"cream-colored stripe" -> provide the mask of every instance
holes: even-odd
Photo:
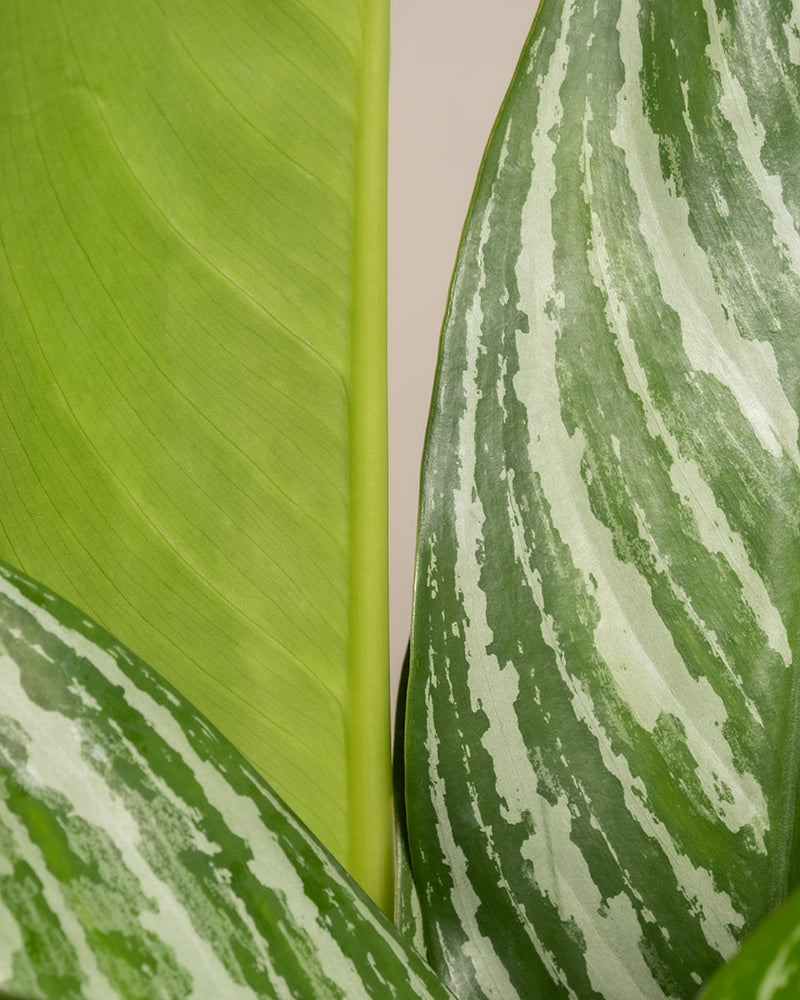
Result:
[[[477,683],[489,672],[496,672],[497,660],[486,652],[493,636],[486,622],[485,596],[480,588],[480,566],[476,560],[485,518],[481,502],[474,488],[477,461],[475,429],[480,391],[475,383],[480,347],[482,320],[481,298],[485,285],[484,272],[466,316],[466,357],[462,384],[465,406],[458,433],[461,474],[453,499],[457,548],[454,570],[456,590],[462,595],[464,613],[462,621],[473,710],[487,711],[489,739],[496,720],[488,705],[481,707],[476,696]],[[429,713],[426,746],[430,760],[431,796],[437,818],[437,831],[453,882],[451,902],[465,933],[464,953],[473,963],[476,981],[488,998],[512,997],[518,995],[491,940],[480,931],[477,918],[480,901],[469,880],[467,861],[451,827],[444,787],[438,775],[438,754],[433,715]],[[490,234],[489,223],[493,200],[489,200],[483,220],[479,268],[484,266],[483,249]]]
[[[444,783],[439,773],[439,743],[435,722],[435,712],[428,711],[425,745],[428,758],[429,792],[436,819],[435,824],[436,834],[452,880],[450,902],[464,936],[464,942],[461,947],[463,954],[472,964],[476,986],[491,1000],[510,1000],[519,996],[510,979],[506,967],[495,949],[493,940],[485,936],[478,923],[478,912],[481,902],[469,878],[467,858],[459,845],[451,824]],[[454,991],[459,992],[459,970],[463,964],[462,956],[453,954],[447,937],[441,934],[437,924],[434,929],[439,937],[441,947],[454,980]],[[426,698],[427,704],[432,705],[440,694],[429,691]],[[540,943],[531,937],[540,955],[544,953]],[[571,992],[569,1000],[578,1000]]]
[[[552,263],[554,252],[549,205],[543,202],[541,192],[552,188],[551,167],[548,157],[548,123],[542,123],[534,155],[536,166],[523,216],[524,239],[529,248],[535,248],[536,272],[530,260],[521,259],[517,268],[522,307],[529,314],[536,337],[517,337],[521,371],[515,378],[516,395],[526,406],[531,437],[530,456],[551,506],[553,525],[570,549],[573,562],[588,581],[595,580],[594,596],[601,616],[594,635],[596,646],[615,679],[621,696],[630,706],[639,725],[651,732],[662,712],[674,715],[683,725],[699,769],[712,768],[703,778],[704,787],[714,788],[714,772],[737,774],[731,751],[722,734],[728,717],[725,705],[705,678],[693,678],[676,650],[671,635],[652,604],[649,586],[633,567],[618,560],[609,530],[594,518],[581,468],[585,441],[579,429],[571,437],[560,420],[560,388],[556,376],[556,345],[560,333],[557,321],[548,315],[546,299],[558,297]],[[765,812],[758,788],[747,788],[755,796],[751,812],[755,830],[761,831]],[[694,710],[699,703],[704,705],[702,716]]]
[[[661,414],[650,393],[646,372],[639,361],[635,342],[628,329],[626,305],[616,290],[610,258],[601,221],[596,211],[591,211],[592,229],[587,255],[596,285],[602,290],[607,300],[607,319],[616,336],[627,384],[641,401],[648,431],[652,437],[661,439],[672,461],[669,472],[674,491],[688,507],[696,525],[700,539],[709,552],[722,554],[734,570],[742,585],[742,596],[752,610],[770,645],[783,659],[787,667],[792,663],[792,656],[787,633],[779,612],[772,602],[763,580],[752,566],[741,537],[731,529],[726,516],[701,474],[696,462],[681,455],[679,444],[669,431]],[[584,159],[587,190],[591,196],[592,149],[584,140]],[[758,718],[754,705],[748,701],[751,712]],[[702,626],[704,633],[711,638],[706,627]],[[741,678],[736,678],[737,683],[741,688]]]
[[[583,935],[586,966],[591,985],[600,995],[618,1000],[662,1000],[664,992],[654,978],[642,954],[642,932],[637,914],[628,895],[621,892],[610,898],[604,898],[573,835],[571,808],[567,797],[562,795],[554,805],[539,797],[533,810],[533,832],[524,845],[523,855],[531,861],[539,886],[557,908],[565,923],[574,923]]]
[[[633,777],[626,759],[613,751],[611,741],[594,711],[591,695],[583,686],[577,676],[568,671],[565,655],[559,644],[554,624],[545,607],[540,574],[530,567],[521,528],[522,520],[516,504],[512,500],[515,549],[519,563],[525,571],[531,591],[542,616],[542,636],[553,651],[562,681],[572,693],[572,705],[576,719],[583,722],[596,739],[605,767],[620,782],[630,816],[646,834],[657,842],[664,852],[686,899],[698,907],[707,940],[722,954],[730,954],[736,943],[727,926],[742,927],[743,918],[736,911],[729,897],[715,888],[712,873],[694,866],[676,845],[668,829],[644,804],[648,802],[647,790],[641,781]],[[619,930],[627,942],[640,939],[638,929],[631,926]],[[552,837],[552,848],[564,847],[563,838]],[[562,869],[568,871],[575,866],[566,859]]]
[[[463,387],[466,406],[459,428],[461,478],[454,500],[457,533],[456,586],[463,596],[463,619],[472,710],[482,712],[488,722],[481,741],[492,759],[496,791],[505,820],[511,825],[535,823],[526,846],[534,877],[565,921],[575,921],[587,942],[588,973],[593,984],[621,997],[641,998],[644,983],[653,997],[662,995],[635,945],[641,935],[631,904],[611,905],[608,920],[620,917],[608,938],[623,941],[622,950],[632,946],[634,951],[621,966],[619,955],[604,943],[604,935],[592,913],[592,902],[600,903],[600,894],[578,847],[570,841],[570,829],[552,835],[558,825],[558,807],[552,807],[537,794],[537,776],[530,764],[526,745],[514,721],[519,679],[513,664],[502,664],[488,652],[493,636],[487,621],[486,599],[480,584],[481,567],[476,557],[483,538],[484,510],[474,488],[476,465],[483,458],[475,454],[478,391],[473,379],[482,349],[481,281],[466,317],[467,351]],[[540,108],[552,110],[553,120],[539,121],[534,155],[535,171],[531,189],[542,217],[549,218],[549,205],[541,205],[554,191],[551,155],[555,148],[547,136],[560,119],[561,107],[558,94],[569,61],[566,40],[573,8],[565,5],[560,39],[552,57],[551,68],[541,82]],[[515,914],[554,980],[567,986],[565,975],[520,907]],[[470,899],[468,889],[459,888],[455,905],[472,932],[471,954],[479,949],[485,964],[484,944],[474,919],[478,898]],[[468,878],[463,858],[448,827],[444,827],[456,886]],[[492,205],[490,201],[481,235],[481,249],[492,239],[488,224]],[[496,388],[499,406],[503,407],[506,389],[502,377]],[[427,752],[436,758],[435,733],[430,731]],[[495,996],[495,983],[481,984],[489,996]],[[550,257],[541,244],[534,244],[537,256]],[[487,830],[487,852],[491,855],[492,833]],[[508,470],[509,488],[513,487],[512,472]],[[479,268],[485,267],[481,250]]]

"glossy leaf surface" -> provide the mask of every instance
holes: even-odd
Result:
[[[199,5],[182,0],[13,2],[0,10],[0,98],[3,385],[0,413],[0,554],[81,606],[163,673],[228,735],[340,857],[380,896],[385,890],[389,837],[388,702],[386,672],[384,313],[384,203],[387,12],[385,3],[218,0]],[[366,829],[379,848],[358,840]]]
[[[71,605],[5,567],[0,570],[0,929],[0,988],[13,995],[60,1000],[108,1000],[112,998],[299,998],[396,998],[447,1000],[447,991],[383,916],[225,738],[154,672]]]
[[[579,3],[544,0],[483,163],[453,280],[425,454],[406,739],[407,809],[412,864],[421,893],[428,952],[459,997],[689,998],[797,881],[798,647],[800,616],[800,452],[798,446],[800,351],[800,23],[791,2]]]

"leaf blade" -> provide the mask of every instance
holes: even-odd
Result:
[[[385,138],[379,125],[386,70],[384,4],[358,5],[255,4],[245,1],[196,10],[181,1],[117,8],[102,4],[8,6],[4,11],[4,148],[2,239],[9,280],[3,287],[4,340],[9,354],[2,433],[5,470],[1,553],[75,600],[163,670],[227,732],[350,866],[385,899],[389,851],[388,695],[385,677],[385,586],[370,580],[369,603],[363,600],[364,547],[374,552],[378,574],[385,531],[385,430],[380,393],[383,375],[380,209]],[[368,474],[352,472],[359,441],[371,448]],[[353,752],[355,718],[372,750]],[[366,812],[376,841],[355,844]],[[353,649],[363,634],[373,637],[367,650]]]
[[[647,3],[606,5],[603,10],[544,0],[482,165],[451,290],[424,461],[407,735],[408,820],[415,874],[426,888],[426,941],[437,966],[463,996],[525,996],[535,984],[560,996],[689,996],[793,885],[798,693],[795,678],[797,600],[798,488],[796,350],[797,257],[773,237],[784,212],[797,220],[796,179],[787,144],[797,118],[766,106],[770,87],[796,101],[799,76],[779,38],[774,62],[762,55],[784,29],[763,4],[745,14],[721,4],[671,10]],[[782,184],[782,209],[765,201],[763,182],[728,116],[740,79],[763,101],[757,112],[766,134],[759,154]]]

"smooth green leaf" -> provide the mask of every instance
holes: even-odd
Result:
[[[32,997],[59,1000],[107,1000],[114,998],[245,1000],[249,998],[446,1000],[448,992],[374,905],[226,739],[157,674],[76,609],[24,576],[0,567],[0,917],[0,988]]]
[[[794,1000],[800,993],[800,893],[795,892],[778,910],[767,918],[745,942],[741,950],[712,979],[707,989],[702,992],[700,1000]]]
[[[79,605],[159,670],[228,735],[359,879],[385,903],[390,839],[385,551],[385,138],[388,16],[386,0],[208,0],[70,0],[10,0],[0,8],[0,252],[3,361],[0,415],[0,555]]]
[[[483,163],[452,284],[425,453],[406,736],[407,812],[412,866],[421,894],[428,953],[459,997],[689,998],[797,882],[798,665],[800,629],[800,464],[798,417],[800,365],[800,23],[791,2],[612,0],[600,4],[544,0]]]

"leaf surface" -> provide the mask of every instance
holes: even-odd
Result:
[[[385,899],[390,838],[385,600],[384,204],[387,13],[385,3],[214,0],[201,6],[181,0],[43,2],[5,3],[0,14],[0,95],[3,390],[0,411],[0,555],[80,605],[158,669],[222,729],[373,893]]]
[[[425,452],[406,735],[407,813],[412,867],[420,889],[428,953],[459,997],[689,998],[797,882],[798,648],[800,613],[800,453],[798,446],[800,235],[798,24],[791,3],[615,2],[596,4],[544,0],[486,153],[453,279]]]
[[[0,990],[38,1000],[107,1000],[111,998],[291,998],[395,998],[447,1000],[448,992],[381,913],[236,750],[161,677],[76,609],[29,579],[2,566],[0,570],[0,950]]]

